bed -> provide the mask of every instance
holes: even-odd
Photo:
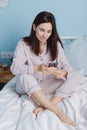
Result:
[[[80,82],[79,89],[74,93],[73,93],[71,97],[64,99],[64,101],[60,102],[58,105],[62,111],[63,110],[66,113],[77,123],[75,127],[69,126],[69,125],[62,122],[61,122],[55,114],[48,110],[46,110],[42,112],[41,111],[36,118],[35,114],[32,111],[36,106],[35,102],[31,100],[28,100],[28,99],[27,95],[24,95],[20,96],[16,93],[15,88],[17,78],[15,77],[6,84],[0,93],[0,130],[87,130],[87,78],[85,75],[87,74],[86,71],[83,71],[83,66],[80,67],[76,66],[75,67],[82,73],[82,77]],[[65,39],[67,38],[62,38],[63,40],[66,56],[70,52],[66,51],[68,50],[71,44],[71,48],[74,41],[74,43],[76,42],[73,40],[77,40],[77,38],[72,39],[74,38]],[[53,95],[48,95],[48,97],[51,97]],[[67,43],[66,45],[66,41],[67,39]],[[73,63],[72,65],[74,65]],[[74,62],[74,59],[73,60]]]

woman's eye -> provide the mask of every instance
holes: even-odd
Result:
[[[45,30],[41,28],[40,29],[41,32],[45,32]],[[52,30],[48,30],[47,33],[52,33]]]
[[[48,33],[52,33],[52,31],[48,31]]]
[[[41,29],[39,30],[42,32],[45,30]]]

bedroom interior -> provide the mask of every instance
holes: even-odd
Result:
[[[0,6],[0,130],[87,130],[87,59],[86,61],[87,53],[87,30],[86,26],[87,22],[87,1],[85,0],[80,0],[75,1],[71,0],[63,1],[54,0],[53,2],[50,2],[50,0],[45,0],[43,1],[39,0],[35,1],[31,0],[21,0],[14,0],[16,1],[8,0],[0,0],[1,1]],[[32,100],[28,100],[28,97],[25,95],[19,97],[15,90],[16,82],[16,78],[10,71],[10,67],[12,60],[12,54],[11,57],[3,58],[2,56],[2,52],[13,53],[17,43],[20,38],[25,36],[29,34],[29,32],[32,20],[35,15],[42,10],[52,11],[51,12],[55,15],[58,28],[58,31],[64,47],[64,51],[70,63],[75,69],[80,71],[82,75],[82,77],[79,88],[70,98],[66,99],[62,102],[61,102],[57,105],[74,120],[77,122],[76,126],[74,127],[68,125],[63,123],[57,118],[55,114],[48,110],[46,110],[38,115],[37,118],[32,112],[32,111],[36,106],[35,102],[32,102]],[[49,98],[53,95],[48,95]],[[54,4],[57,3],[59,4]]]

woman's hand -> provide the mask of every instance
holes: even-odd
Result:
[[[55,70],[56,72],[57,68],[53,67],[48,67],[48,65],[47,64],[43,64],[41,65],[41,69],[45,74],[50,75],[48,74],[53,74]]]
[[[54,76],[59,79],[66,78],[67,79],[68,72],[62,69],[58,70],[55,70],[53,73]]]
[[[68,72],[62,69],[58,70],[57,68],[53,67],[49,67],[43,64],[42,65],[42,71],[46,74],[50,74],[54,75],[57,79],[62,79],[63,78],[67,79]]]
[[[39,65],[35,65],[34,68],[34,72],[43,71],[45,70],[43,69],[45,69],[49,66],[46,64],[43,64]]]
[[[42,71],[43,72],[46,74],[52,74],[54,72],[52,71],[58,70],[54,67],[48,67],[48,65],[46,64],[42,64],[40,65],[35,65],[34,68],[34,72]]]
[[[60,69],[58,70],[57,68],[53,67],[48,67],[48,65],[46,64],[42,64],[40,65],[35,65],[34,68],[34,72],[42,71],[44,73],[48,75],[51,74],[53,75],[58,79],[66,78],[67,79],[68,72],[62,69]]]

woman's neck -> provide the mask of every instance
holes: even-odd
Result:
[[[45,43],[40,43],[40,55],[42,53],[44,49]]]

